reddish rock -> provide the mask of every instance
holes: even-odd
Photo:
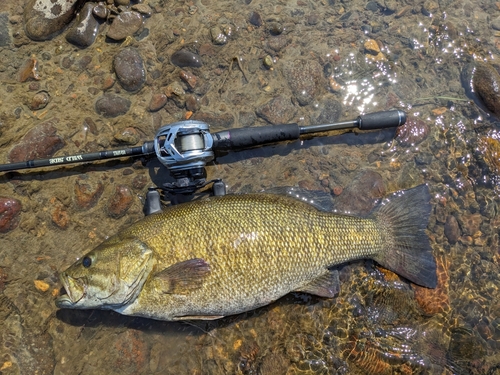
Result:
[[[149,180],[148,179],[146,176],[141,174],[134,177],[134,178],[132,181],[132,185],[133,189],[137,190],[141,190],[145,188]]]
[[[35,58],[30,58],[23,64],[19,70],[18,74],[18,78],[20,82],[24,82],[30,80],[40,80],[40,77],[38,73],[38,62]]]
[[[428,124],[422,120],[416,117],[409,116],[405,124],[397,128],[396,138],[401,145],[407,147],[416,145],[420,143],[427,138],[430,132],[430,128]]]
[[[154,112],[159,110],[164,107],[167,102],[167,97],[165,94],[161,93],[157,93],[152,96],[148,109],[150,110],[148,111]]]
[[[17,200],[13,198],[4,197],[0,197],[0,233],[6,233],[14,229],[19,225],[20,218],[21,203]]]
[[[99,181],[94,181],[87,177],[89,176],[82,176],[77,179],[74,188],[75,197],[75,201],[78,207],[82,209],[88,209],[95,206],[103,192],[104,188],[103,184]]]
[[[55,225],[61,229],[65,229],[68,227],[69,221],[69,217],[68,212],[61,206],[57,206],[52,212],[52,220]]]
[[[114,195],[111,198],[108,203],[107,209],[109,217],[118,218],[123,217],[128,210],[131,206],[133,202],[133,196],[130,190],[127,186],[120,185],[116,187]]]
[[[51,156],[65,145],[63,139],[56,134],[57,130],[54,126],[59,121],[57,118],[53,118],[38,125],[27,133],[22,139],[20,143],[11,150],[8,157],[10,162],[18,162],[41,158],[47,158]]]
[[[187,71],[183,70],[182,69],[179,73],[180,78],[192,89],[196,86],[197,81],[197,77],[191,73]]]

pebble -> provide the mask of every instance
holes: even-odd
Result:
[[[93,179],[89,178],[87,174],[77,178],[74,188],[74,196],[75,202],[78,208],[83,209],[88,209],[94,207],[97,203],[104,190],[104,186],[100,181]]]
[[[113,64],[114,69],[119,82],[124,89],[131,92],[135,92],[141,89],[146,80],[146,72],[143,60],[138,50],[133,47],[129,47],[122,50],[114,57]]]
[[[460,236],[460,230],[457,219],[452,215],[449,215],[446,220],[446,222],[444,228],[444,233],[448,240],[451,245],[455,244]]]
[[[47,91],[40,91],[34,95],[29,105],[29,106],[31,110],[38,110],[42,109],[46,107],[50,100],[50,96]]]
[[[18,226],[20,219],[21,203],[17,199],[6,197],[0,197],[0,233],[6,233],[14,229]]]
[[[256,11],[252,11],[249,17],[249,22],[253,25],[257,27],[258,27],[262,26],[263,22],[261,15]]]
[[[56,118],[53,118],[42,123],[36,126],[31,130],[21,139],[20,143],[13,147],[9,153],[9,162],[18,162],[41,158],[47,158],[52,156],[57,151],[62,148],[65,144],[62,138],[56,134],[57,130],[54,126],[60,121]]]
[[[339,212],[348,212],[351,214],[361,216],[367,215],[375,206],[377,199],[384,197],[386,194],[386,188],[382,176],[377,172],[370,170],[363,170],[355,176],[355,178],[343,189],[342,193],[335,198],[334,205]]]
[[[96,38],[98,32],[99,24],[93,13],[93,9],[95,8],[94,3],[86,3],[83,8],[78,14],[76,21],[72,25],[66,34],[66,40],[71,43],[79,47],[85,48],[93,44]]]
[[[100,2],[98,4],[94,6],[93,10],[93,14],[97,17],[102,19],[106,19],[107,18],[109,14],[109,10],[104,3]]]
[[[491,23],[491,27],[495,30],[500,30],[500,17],[498,17],[494,19]]]
[[[132,10],[134,10],[142,14],[147,17],[150,17],[152,14],[152,10],[149,5],[145,4],[136,4],[132,6]]]
[[[18,78],[19,82],[25,82],[29,80],[40,80],[40,77],[38,73],[38,60],[34,59],[35,58],[30,58],[23,64],[19,70],[18,74]]]
[[[408,116],[407,120],[405,124],[397,128],[396,134],[396,138],[399,143],[403,146],[407,147],[414,146],[420,143],[426,139],[430,132],[430,126],[424,121],[417,117],[412,116]]]
[[[281,95],[275,97],[263,105],[258,108],[256,112],[258,116],[263,118],[272,124],[283,124],[287,123],[296,115],[297,109],[293,104],[289,98]]]
[[[221,30],[218,26],[213,26],[210,30],[212,41],[215,45],[222,45],[226,44],[228,39],[227,37]]]
[[[167,96],[163,93],[157,93],[152,96],[148,109],[152,112],[155,112],[159,110],[164,107],[167,102]]]
[[[56,207],[53,210],[51,215],[52,221],[57,227],[61,229],[65,229],[68,227],[69,221],[69,216],[67,210],[64,209],[63,206],[60,205]]]
[[[179,75],[182,80],[188,85],[190,89],[194,89],[196,86],[197,81],[197,77],[190,72],[185,70],[180,70]]]
[[[473,236],[479,231],[482,221],[481,214],[477,213],[473,214],[468,214],[459,216],[458,221],[463,232],[464,236]]]
[[[194,112],[199,110],[201,106],[200,101],[197,96],[190,94],[189,94],[185,96],[185,105],[187,110],[190,111]]]
[[[34,280],[34,285],[36,289],[42,292],[46,292],[50,288],[49,284],[42,280]]]
[[[171,63],[179,67],[201,67],[202,63],[201,58],[196,54],[185,49],[181,49],[173,54],[171,57]]]
[[[124,114],[128,111],[131,105],[130,100],[111,93],[106,93],[99,98],[96,102],[95,107],[97,114],[101,115],[105,117],[110,118],[116,117]]]
[[[27,36],[31,39],[39,41],[50,39],[61,31],[74,17],[74,11],[76,7],[82,1],[76,0],[30,0],[24,9],[24,17],[25,29]]]
[[[98,132],[97,127],[94,121],[90,117],[86,117],[84,120],[83,125],[85,130],[89,130],[93,135],[98,135]]]
[[[149,181],[148,178],[144,175],[140,174],[140,175],[135,176],[132,181],[132,185],[133,189],[137,190],[141,190],[145,188]]]
[[[106,35],[110,38],[116,40],[120,40],[125,38],[134,34],[142,27],[143,23],[143,19],[141,14],[137,12],[133,11],[126,11],[119,14],[113,21]]]
[[[110,217],[117,219],[124,216],[133,203],[133,196],[131,190],[126,186],[121,185],[117,186],[113,195],[108,202],[107,208],[107,212]]]
[[[322,72],[322,68],[318,62],[314,60],[309,60],[301,59],[284,65],[284,74],[287,81],[292,90],[293,93],[300,105],[307,105],[311,103],[318,94],[321,87],[325,86],[322,81],[323,77]]]
[[[488,111],[497,116],[500,116],[500,92],[498,88],[500,87],[500,76],[496,69],[489,64],[481,62],[476,62],[472,74],[472,87],[477,96],[478,96]]]

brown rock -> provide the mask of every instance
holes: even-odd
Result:
[[[50,100],[50,95],[45,91],[40,91],[34,95],[29,105],[30,109],[34,111],[42,109],[46,107]]]
[[[167,96],[163,93],[157,93],[152,96],[148,109],[150,110],[148,111],[154,112],[159,110],[164,107],[167,102]]]
[[[450,244],[455,244],[460,236],[460,229],[458,223],[456,219],[453,215],[449,215],[446,220],[446,222],[444,228],[444,233],[448,240]]]
[[[137,143],[139,141],[140,137],[138,132],[135,128],[131,127],[128,127],[114,134],[114,139],[119,142],[124,144],[133,145]]]
[[[229,113],[225,113],[219,114],[204,112],[195,113],[191,119],[205,122],[209,124],[215,128],[222,128],[226,129],[231,127],[234,123],[234,117]]]
[[[284,75],[295,97],[300,105],[306,105],[311,103],[318,94],[321,87],[327,85],[323,82],[323,69],[317,61],[301,59],[285,65],[283,70]]]
[[[53,118],[38,125],[27,133],[22,139],[20,143],[11,150],[8,157],[10,162],[18,162],[41,158],[47,158],[52,156],[53,154],[64,146],[64,140],[56,134],[57,130],[54,126],[59,121],[57,118]]]
[[[124,216],[133,203],[133,197],[132,193],[128,187],[120,185],[116,187],[115,192],[109,201],[107,207],[107,211],[109,216],[116,219]]]
[[[482,220],[481,214],[477,213],[473,214],[468,214],[459,216],[458,220],[461,228],[463,232],[464,236],[473,236],[479,231]]]
[[[38,60],[34,59],[35,58],[30,58],[23,64],[19,70],[18,74],[18,78],[19,82],[25,82],[29,80],[40,80],[40,77],[38,73]]]
[[[99,181],[92,180],[86,175],[85,175],[78,178],[75,183],[74,190],[75,201],[77,206],[82,209],[88,209],[95,206],[103,192],[104,188],[103,184]]]
[[[464,81],[465,85],[471,85],[465,89],[470,92],[471,87],[472,89],[472,94],[476,100],[479,99],[480,103],[478,104],[483,104],[486,109],[496,116],[500,116],[500,75],[494,67],[487,63],[476,61],[473,66],[466,65]],[[473,75],[470,78],[469,74]]]
[[[53,209],[51,216],[52,217],[52,221],[55,225],[61,229],[65,229],[68,227],[69,221],[69,216],[67,210],[64,209],[63,206],[58,206]]]
[[[115,40],[120,40],[126,38],[127,36],[131,36],[135,33],[141,28],[143,23],[143,19],[140,13],[133,11],[126,11],[119,14],[113,21],[107,33],[108,37]]]
[[[125,90],[133,92],[140,90],[146,81],[146,72],[142,58],[138,50],[132,47],[129,47],[122,50],[114,57],[113,66],[119,82]]]
[[[197,77],[191,73],[187,71],[183,70],[180,70],[179,75],[182,80],[192,89],[195,88],[197,81]]]
[[[397,128],[396,138],[400,144],[406,147],[414,146],[420,143],[427,138],[430,132],[430,128],[428,124],[424,121],[417,117],[409,116],[405,124]]]
[[[137,190],[141,190],[144,189],[148,182],[149,181],[147,177],[146,176],[141,174],[134,177],[134,178],[132,181],[132,185],[133,189]]]
[[[5,197],[0,197],[0,233],[6,233],[14,229],[18,226],[20,219],[20,215],[21,205],[20,201],[13,198]]]

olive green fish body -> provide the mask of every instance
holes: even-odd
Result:
[[[196,319],[212,319],[253,309],[270,303],[292,291],[303,291],[329,297],[335,293],[336,282],[328,268],[351,260],[370,258],[421,285],[435,286],[435,263],[424,231],[429,213],[428,202],[421,211],[395,208],[409,197],[398,198],[366,218],[361,218],[320,211],[306,203],[284,196],[269,194],[250,194],[217,197],[170,207],[163,212],[149,216],[109,239],[60,276],[69,296],[61,296],[57,303],[59,307],[80,308],[109,308],[124,314],[163,320]],[[408,194],[410,199],[424,202],[429,197],[420,191]],[[403,221],[401,228],[392,222],[396,219]],[[414,262],[420,262],[424,256],[423,266]],[[409,224],[417,227],[408,229]],[[94,296],[90,298],[90,288]]]

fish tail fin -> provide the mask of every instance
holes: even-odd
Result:
[[[385,248],[375,256],[374,260],[386,268],[406,278],[416,284],[430,288],[435,288],[437,284],[436,264],[432,252],[428,237],[425,232],[431,211],[430,194],[427,185],[423,184],[414,188],[402,191],[390,198],[389,202],[380,204],[370,216],[375,219],[384,234],[386,242]]]

